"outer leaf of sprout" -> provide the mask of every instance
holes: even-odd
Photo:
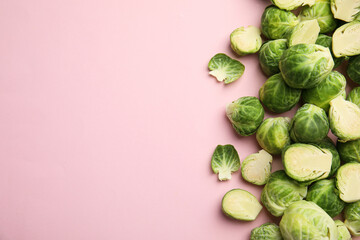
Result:
[[[226,54],[220,53],[214,56],[210,61],[208,65],[209,70],[212,70],[208,73],[215,77],[219,81],[224,81],[226,85],[227,84],[235,81],[240,78],[243,74],[245,69],[245,66],[240,62],[227,56]]]
[[[215,150],[212,157],[211,164],[212,169],[215,174],[219,174],[218,177],[220,181],[225,180],[227,180],[231,179],[231,173],[234,172],[238,171],[240,167],[240,159],[238,154],[235,148],[231,145],[218,145]]]

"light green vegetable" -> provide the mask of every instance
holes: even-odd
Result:
[[[338,240],[352,240],[351,235],[345,224],[341,221],[340,220],[336,220],[334,221],[337,227],[339,234]]]
[[[338,152],[332,141],[329,137],[325,137],[325,138],[315,144],[319,147],[322,148],[329,150],[332,154],[332,160],[331,169],[329,175],[329,177],[331,177],[335,174],[337,170],[340,166],[340,157]]]
[[[360,201],[359,201],[349,204],[345,207],[344,214],[345,221],[344,222],[346,226],[349,230],[353,236],[360,236]]]
[[[354,20],[359,13],[360,9],[360,0],[331,0],[331,9],[335,18],[338,19],[348,22],[350,22]]]
[[[360,21],[352,21],[354,22],[347,23],[336,29],[334,33],[333,32],[332,43],[332,49],[335,57],[350,56],[359,55],[360,53],[360,41],[358,40],[360,37]]]
[[[236,29],[231,33],[230,37],[231,47],[234,51],[236,53],[241,56],[257,52],[260,48],[262,44],[262,40],[260,34],[261,34],[260,29],[254,26],[249,26],[247,27],[241,27]]]
[[[307,5],[312,6],[315,2],[315,0],[271,0],[271,2],[281,9],[288,10],[293,10],[299,7]]]
[[[208,65],[209,70],[210,70],[209,74],[215,77],[218,81],[222,81],[226,84],[233,82],[240,78],[243,74],[245,69],[245,66],[240,62],[227,56],[226,54],[220,53],[214,56],[210,61]]]
[[[360,183],[360,163],[356,162],[350,162],[352,163],[347,163],[341,166],[338,170],[336,176],[336,181],[337,189],[338,187],[340,193],[339,195],[342,200],[347,203],[355,202],[360,200],[360,193],[359,189]]]
[[[218,145],[215,150],[212,157],[211,162],[211,166],[214,173],[217,174],[220,181],[224,180],[228,180],[231,179],[231,173],[238,171],[240,167],[240,159],[238,154],[234,146],[227,144],[229,145]]]
[[[273,223],[265,223],[258,227],[253,229],[251,232],[250,240],[281,240],[284,238],[282,238],[279,226]]]
[[[272,157],[269,153],[264,150],[260,150],[259,153],[255,153],[250,155],[246,157],[242,163],[241,174],[242,172],[242,177],[247,181],[256,185],[262,185],[266,184],[270,176],[272,167],[272,162],[273,158]]]
[[[261,67],[263,71],[267,76],[271,76],[275,74],[280,72],[279,67],[279,62],[280,58],[283,53],[287,48],[287,40],[285,39],[278,39],[276,40],[271,40],[264,43],[260,49],[259,54],[259,62]]]
[[[345,57],[342,57],[338,58],[333,55],[332,50],[332,37],[324,34],[319,34],[319,35],[315,43],[316,44],[323,46],[329,49],[332,55],[334,63],[334,69],[341,65],[342,62],[344,61]]]
[[[357,140],[345,142],[337,142],[337,147],[340,157],[341,160],[346,163],[349,162],[359,162],[360,164],[360,139]]]
[[[315,44],[316,41],[318,37],[320,30],[319,24],[318,23],[316,19],[312,19],[314,20],[305,20],[298,23],[294,28],[292,32],[289,37],[289,46],[291,46],[302,43],[307,44]]]
[[[351,80],[358,84],[360,84],[360,54],[359,56],[355,56],[350,58],[347,70],[347,73]]]
[[[348,94],[347,99],[349,101],[355,104],[359,107],[360,107],[360,87],[355,87],[357,88],[352,89],[350,93]]]

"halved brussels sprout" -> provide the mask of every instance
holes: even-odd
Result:
[[[267,39],[282,39],[287,37],[287,36],[297,24],[299,21],[295,14],[291,12],[284,10],[280,9],[273,5],[266,7],[262,15],[261,20],[261,31]]]
[[[332,50],[332,37],[324,34],[319,34],[319,35],[315,43],[316,44],[329,48],[333,58],[334,64],[334,69],[341,65],[342,62],[344,61],[345,57],[342,57],[338,58],[333,55]]]
[[[355,104],[360,108],[360,87],[355,87],[357,88],[352,89],[350,93],[348,94],[347,99],[349,101]]]
[[[351,58],[350,57],[349,63],[347,69],[347,73],[351,80],[358,84],[360,84],[360,54],[359,56],[355,56]]]
[[[238,154],[236,150],[233,145],[227,144],[229,145],[218,145],[215,150],[212,157],[211,161],[211,165],[212,169],[215,174],[218,174],[218,178],[221,182],[223,180],[227,180],[231,179],[231,173],[234,172],[238,171],[240,167],[240,159]]]
[[[253,229],[251,232],[250,240],[281,240],[284,238],[282,238],[279,226],[273,223],[265,223],[258,227]]]
[[[301,90],[292,88],[287,85],[284,80],[281,74],[279,73],[274,75],[267,79],[267,80],[259,90],[259,98],[262,103],[270,110],[277,113],[282,113],[288,111],[292,108],[299,102],[301,94]]]
[[[260,48],[262,44],[262,40],[260,34],[261,34],[260,29],[254,26],[249,26],[247,27],[241,27],[236,29],[231,33],[230,37],[231,47],[234,51],[236,53],[241,56],[257,52]]]
[[[302,43],[307,44],[315,44],[316,41],[318,37],[320,30],[320,28],[316,19],[312,19],[314,20],[305,20],[298,23],[294,28],[292,32],[289,37],[289,47],[298,44]]]
[[[340,157],[338,152],[333,142],[329,137],[325,137],[325,138],[315,144],[318,146],[318,147],[328,149],[332,154],[332,160],[331,169],[329,175],[329,177],[333,176],[336,172],[337,170],[340,166]]]
[[[358,39],[360,38],[360,21],[352,21],[354,22],[347,23],[336,29],[334,33],[333,32],[332,43],[332,49],[335,56],[336,57],[348,56],[352,56],[360,54],[360,43]]]
[[[288,206],[294,202],[301,200],[306,196],[307,192],[307,187],[301,185],[296,181],[288,177],[282,169],[271,174],[269,179],[267,183],[263,189],[261,195],[261,201],[268,211],[274,216],[282,216],[285,210]]]
[[[342,200],[347,203],[355,202],[360,200],[360,193],[359,189],[360,183],[360,163],[352,162],[351,163],[347,163],[341,166],[338,170],[336,176],[336,183],[338,190],[339,188],[340,193],[339,195]]]
[[[338,240],[352,240],[351,235],[345,224],[341,221],[340,220],[336,220],[334,221],[337,227],[339,234]]]
[[[345,220],[344,222],[346,226],[349,230],[353,236],[360,236],[360,201],[356,201],[358,202],[351,203],[346,206],[344,212],[344,216]]]
[[[297,44],[285,50],[279,62],[279,68],[283,77],[285,81],[289,86],[294,88],[305,89],[312,88],[319,84],[322,80],[326,78],[331,71],[334,65],[334,63],[329,49],[319,45],[313,44]]]
[[[275,74],[280,72],[279,67],[279,62],[280,58],[283,53],[287,48],[287,40],[285,39],[278,39],[276,40],[271,40],[264,43],[260,49],[259,54],[259,62],[261,67],[263,71],[267,76],[271,76]]]
[[[293,10],[299,7],[307,5],[311,6],[314,5],[315,1],[316,0],[271,0],[271,2],[281,9],[288,10]]]
[[[209,62],[208,67],[210,71],[209,74],[215,77],[218,81],[222,81],[226,84],[233,82],[240,78],[243,74],[245,69],[245,66],[240,62],[227,56],[226,54],[220,53],[214,56]]]
[[[329,112],[330,128],[333,134],[337,136],[341,142],[352,141],[360,138],[360,108],[355,104],[345,100],[342,96],[339,96],[334,99],[330,101],[330,108]]]
[[[360,139],[357,140],[351,141],[349,141],[344,143],[342,142],[337,141],[337,147],[340,157],[341,160],[346,163],[349,162],[359,162],[360,164]]]
[[[314,88],[303,90],[302,94],[302,98],[306,103],[310,103],[315,105],[323,109],[328,113],[330,106],[329,102],[333,99],[340,95],[345,97],[346,93],[345,89],[346,85],[346,78],[340,73],[336,71],[332,71],[325,79],[316,86]]]
[[[259,153],[255,153],[250,155],[246,157],[242,163],[242,170],[241,168],[242,177],[247,181],[256,185],[265,185],[268,180],[270,176],[272,167],[272,162],[273,158],[272,157],[269,153],[264,150],[260,150]]]
[[[326,179],[320,180],[316,182],[309,187],[307,195],[305,200],[311,201],[315,203],[322,208],[325,212],[329,214],[329,216],[334,217],[341,213],[345,205],[345,204],[339,197],[339,192],[336,188],[334,177],[333,179]]]
[[[254,195],[245,190],[239,189],[234,189],[227,192],[224,196],[222,200],[222,209],[225,214],[230,217],[238,220],[251,221],[255,220],[262,208],[261,204],[259,202]]]
[[[350,22],[354,20],[359,13],[360,9],[360,1],[358,0],[331,0],[331,9],[335,18],[338,19],[348,22]]]
[[[280,222],[280,228],[282,235],[284,239],[299,240],[308,239],[315,240],[338,240],[338,231],[335,223],[333,219],[322,209],[314,203],[303,200],[296,202],[292,204],[286,209],[282,218]]]
[[[312,104],[305,104],[300,108],[298,109],[291,122],[290,137],[295,142],[310,143],[314,143],[319,141],[326,137],[329,131],[329,122],[326,113],[323,109],[316,106]]]
[[[268,152],[272,154],[280,154],[285,147],[290,144],[290,138],[289,134],[290,124],[290,118],[286,117],[279,117],[277,118],[269,118],[265,119],[258,129],[256,133],[256,138],[260,146]]]

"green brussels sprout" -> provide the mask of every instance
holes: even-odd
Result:
[[[344,143],[339,141],[337,142],[337,146],[338,152],[342,161],[346,163],[349,162],[359,162],[360,164],[360,139],[357,140],[345,142]]]
[[[332,37],[324,34],[319,34],[319,35],[315,43],[316,44],[329,48],[330,51],[334,62],[334,69],[341,65],[342,62],[344,61],[345,57],[342,57],[338,58],[333,55],[332,50]]]
[[[209,74],[215,77],[218,81],[222,81],[226,84],[233,82],[240,78],[243,74],[245,69],[245,66],[240,62],[227,56],[226,54],[220,53],[214,56],[209,62],[208,67],[210,71]]]
[[[336,28],[337,24],[332,13],[330,4],[330,0],[316,0],[314,5],[310,7],[311,6],[305,6],[301,11],[299,15],[299,17],[301,21],[314,19],[318,22],[320,29],[320,33],[327,33],[332,31]]]
[[[339,138],[339,141],[344,142],[349,141],[356,140],[360,138],[360,108],[355,104],[345,100],[342,96],[339,96],[334,99],[330,101],[329,117],[330,123],[330,128],[333,134]]]
[[[347,98],[347,100],[355,104],[360,108],[360,87],[355,87],[357,88],[352,89],[348,95]]]
[[[332,158],[332,154],[329,150],[325,148],[321,148],[315,145],[306,144],[300,143],[295,143],[284,148],[282,155],[282,159],[286,174],[290,177],[305,185],[310,184],[311,182],[326,178],[329,176],[331,170]]]
[[[222,200],[222,209],[225,214],[230,217],[234,219],[248,221],[254,221],[262,209],[262,205],[258,201],[254,195],[245,190],[239,189],[232,189],[225,194]]]
[[[269,179],[267,183],[263,189],[261,195],[261,201],[268,211],[274,216],[282,216],[285,210],[288,206],[294,202],[301,200],[306,196],[307,192],[307,187],[301,185],[296,181],[288,177],[282,169],[271,174]]]
[[[334,16],[334,18],[342,20],[346,22],[350,22],[354,20],[359,13],[360,9],[360,1],[356,0],[331,0],[331,9]]]
[[[347,69],[347,73],[351,80],[358,84],[360,84],[360,55],[350,58],[349,63]]]
[[[285,39],[277,39],[275,40],[271,40],[264,43],[260,49],[259,54],[259,62],[261,67],[263,71],[267,76],[271,76],[275,74],[280,72],[279,67],[279,62],[280,58],[283,53],[287,48],[287,40]]]
[[[273,158],[272,157],[269,153],[264,150],[261,150],[257,153],[255,153],[250,155],[246,157],[242,163],[241,174],[242,172],[242,177],[247,181],[256,185],[262,185],[266,184],[270,176],[272,167],[272,162]]]
[[[211,162],[211,166],[214,173],[218,174],[218,178],[221,182],[223,180],[227,180],[231,179],[231,173],[234,172],[238,171],[240,167],[240,159],[238,154],[236,150],[233,145],[227,144],[229,145],[218,145],[215,150],[212,156]]]
[[[305,20],[300,22],[295,26],[288,39],[289,41],[289,47],[293,46],[294,45],[302,43],[305,44],[315,44],[316,41],[320,31],[320,28],[318,23],[316,19],[312,19],[314,20]]]
[[[360,236],[360,201],[356,201],[358,202],[351,203],[346,206],[344,212],[344,216],[345,220],[344,223],[349,230],[353,236]]]
[[[271,0],[272,3],[281,9],[288,10],[288,11],[293,10],[299,7],[304,6],[306,5],[311,6],[315,4],[315,0]]]
[[[254,26],[249,26],[247,27],[241,27],[236,29],[231,33],[230,37],[231,47],[234,51],[236,53],[241,56],[257,52],[260,48],[262,44],[261,34],[260,29]]]
[[[302,98],[306,103],[310,103],[315,105],[323,109],[328,113],[330,106],[329,102],[333,99],[340,95],[345,97],[346,93],[345,89],[346,85],[346,78],[340,73],[336,71],[332,71],[326,78],[315,87],[310,89],[303,90],[302,94]]]
[[[319,239],[328,240],[338,240],[338,231],[335,223],[333,219],[322,209],[319,206],[312,202],[302,200],[296,202],[292,204],[286,209],[282,218],[280,222],[280,227],[281,233],[284,239],[299,240],[309,239],[314,240],[321,240]]]
[[[267,80],[259,90],[259,98],[262,103],[270,110],[276,113],[282,113],[288,111],[292,108],[299,102],[301,94],[301,90],[292,88],[287,85],[284,80],[281,74],[279,73],[274,75],[267,79]]]
[[[331,71],[334,65],[334,63],[329,49],[319,45],[313,44],[297,44],[285,50],[279,61],[279,68],[283,77],[285,81],[289,86],[294,88],[305,89],[312,88],[319,84],[322,80],[326,78]]]
[[[250,240],[283,240],[283,238],[282,238],[279,226],[273,223],[265,223],[258,227],[253,229],[251,232]]]
[[[345,224],[341,221],[340,220],[336,220],[334,221],[337,227],[339,233],[338,240],[352,240],[351,235]]]
[[[350,56],[360,55],[360,44],[358,40],[360,37],[360,21],[352,21],[354,22],[347,23],[336,29],[334,33],[333,32],[332,43],[332,47],[333,53],[335,57]]]
[[[336,181],[337,189],[338,187],[340,193],[339,196],[344,202],[349,203],[353,202],[358,201],[360,200],[360,193],[359,189],[360,183],[360,163],[356,162],[350,162],[352,163],[347,163],[341,166],[338,170],[336,176]]]
[[[332,141],[329,137],[325,137],[325,138],[315,144],[318,146],[318,147],[328,149],[332,154],[332,160],[331,169],[329,175],[329,177],[333,176],[336,172],[337,170],[340,166],[340,157],[338,152]]]
[[[273,5],[271,5],[266,8],[262,15],[261,20],[261,31],[267,39],[282,39],[287,37],[287,36],[297,24],[299,21],[295,14],[291,12],[284,10],[280,9]]]
[[[315,203],[322,208],[325,212],[329,214],[329,216],[334,217],[341,213],[345,205],[345,204],[339,197],[339,192],[336,188],[335,179],[324,179],[316,182],[309,187],[307,195],[305,200],[311,201]]]
[[[264,109],[261,104],[258,98],[251,96],[246,96],[238,99],[227,105],[226,110],[226,114],[232,125],[238,134],[242,136],[248,136],[254,134],[262,122],[264,117]]]
[[[260,146],[268,152],[272,154],[280,154],[285,146],[289,145],[291,140],[289,135],[290,123],[290,118],[286,117],[278,117],[276,118],[269,118],[265,119],[258,129],[256,133],[256,138]]]
[[[315,143],[321,140],[326,137],[329,131],[329,122],[326,113],[323,109],[311,104],[305,104],[300,108],[298,109],[291,122],[290,135],[291,139],[295,142],[310,143]]]

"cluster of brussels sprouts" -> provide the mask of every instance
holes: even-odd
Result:
[[[231,179],[231,174],[241,169],[243,179],[255,185],[264,185],[261,195],[261,203],[248,191],[241,189],[233,189],[227,192],[222,200],[222,210],[229,217],[245,221],[254,221],[264,206],[271,215],[282,218],[278,227],[275,223],[266,223],[252,230],[250,239],[351,239],[351,236],[360,236],[360,87],[354,87],[347,96],[345,89],[347,81],[344,75],[334,69],[346,61],[346,75],[356,84],[360,84],[360,0],[271,0],[272,5],[265,8],[261,18],[261,29],[253,26],[236,28],[230,35],[231,48],[239,56],[258,53],[260,67],[268,78],[260,89],[258,97],[252,96],[241,97],[226,106],[226,115],[235,131],[241,136],[255,135],[261,150],[248,156],[241,162],[236,149],[231,145],[217,145],[211,160],[211,167],[221,181]],[[239,61],[221,53],[214,56],[209,63],[210,74],[226,84],[239,79],[245,70],[245,66]],[[279,116],[264,119],[265,109],[276,114],[287,112],[302,100],[304,104],[298,109],[292,118]],[[284,169],[272,172],[273,155],[281,155]],[[329,131],[338,138],[335,145],[328,136]],[[343,212],[344,222],[332,219]],[[264,44],[261,35],[266,39]]]

